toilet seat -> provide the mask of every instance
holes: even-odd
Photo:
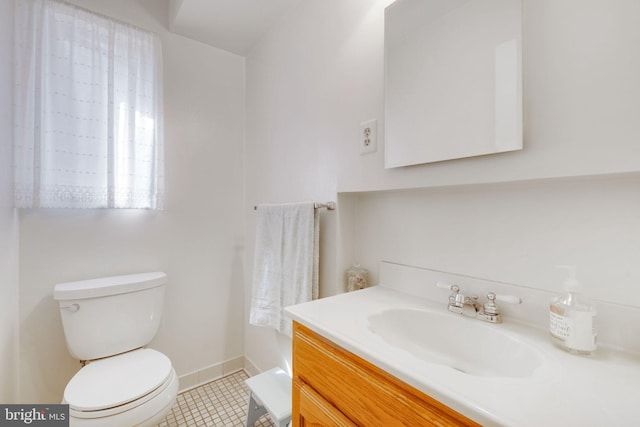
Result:
[[[64,393],[64,401],[70,405],[70,415],[79,418],[92,418],[109,416],[130,410],[152,399],[163,392],[175,379],[175,372],[168,357],[161,353],[152,349],[139,349],[130,352],[90,362],[77,373],[68,384]]]

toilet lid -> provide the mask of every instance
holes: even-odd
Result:
[[[144,396],[158,387],[169,377],[172,367],[171,362],[168,357],[161,353],[152,349],[142,349],[90,362],[75,375],[68,384],[64,392],[64,399],[73,409],[83,411],[101,410],[125,404]]]

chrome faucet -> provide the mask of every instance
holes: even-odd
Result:
[[[450,311],[469,317],[475,317],[481,308],[476,295],[468,297],[460,293],[460,288],[456,285],[451,285],[449,289],[453,292],[449,297],[449,305],[448,307]]]
[[[487,302],[482,305],[479,302],[478,296],[474,295],[468,297],[460,293],[460,288],[456,285],[452,285],[441,282],[436,282],[438,287],[451,290],[452,292],[449,297],[448,310],[468,317],[473,317],[477,319],[493,323],[501,323],[502,319],[499,308],[496,301],[518,304],[523,303],[519,297],[508,295],[498,295],[492,292],[487,293]]]

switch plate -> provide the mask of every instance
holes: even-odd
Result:
[[[377,119],[373,119],[360,123],[360,154],[366,154],[375,153],[377,150]]]

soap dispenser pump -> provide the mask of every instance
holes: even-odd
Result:
[[[597,314],[595,307],[582,293],[582,287],[576,278],[576,266],[558,266],[558,268],[566,269],[569,273],[564,283],[564,289],[566,293],[553,299],[550,305],[550,332],[553,342],[565,350],[581,354],[590,354],[597,349],[596,339],[597,335],[594,330],[593,319]]]

